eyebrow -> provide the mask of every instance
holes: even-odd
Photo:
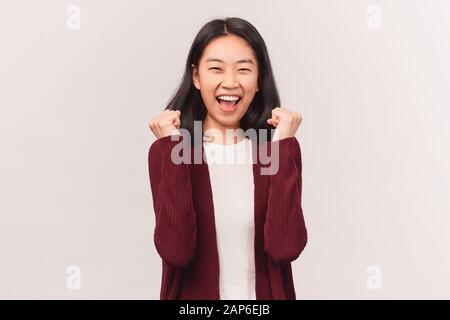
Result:
[[[251,59],[242,59],[238,61],[237,60],[236,64],[243,63],[247,63],[254,64],[253,60]],[[224,61],[220,59],[216,58],[209,58],[205,61],[208,62],[217,62],[224,63]]]

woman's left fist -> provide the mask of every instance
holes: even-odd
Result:
[[[280,140],[285,138],[294,137],[296,132],[298,129],[302,121],[302,115],[297,112],[293,112],[281,107],[277,107],[272,110],[272,118],[267,119],[267,123],[272,126],[276,127],[274,135],[272,141]]]

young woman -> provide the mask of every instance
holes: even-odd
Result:
[[[302,119],[300,114],[279,106],[280,100],[265,43],[255,27],[243,19],[233,17],[210,21],[201,28],[194,40],[187,58],[185,74],[180,86],[162,113],[150,121],[149,126],[157,139],[150,147],[148,160],[150,181],[155,213],[154,243],[162,261],[162,281],[160,299],[296,299],[290,263],[298,258],[307,243],[307,233],[301,205],[302,173],[300,146],[295,136]],[[186,142],[189,136],[193,152],[187,153],[191,161],[196,149],[201,151],[201,161],[175,162],[172,151],[181,141]],[[268,164],[259,157],[261,150],[272,153],[277,152],[275,173],[264,174],[262,169]],[[244,156],[250,154],[252,159],[238,164],[216,161],[233,155]],[[201,122],[201,140],[196,139],[194,122]],[[268,135],[246,136],[251,129],[259,133],[268,131]],[[235,134],[228,138],[230,130]],[[185,156],[186,148],[181,153]]]

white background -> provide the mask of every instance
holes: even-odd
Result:
[[[339,299],[450,298],[450,196],[450,125],[450,3],[446,1],[323,1],[126,1],[2,1],[0,13],[0,150],[0,298],[119,299],[159,299],[161,262],[153,243],[154,214],[152,206],[147,163],[148,150],[154,139],[146,123],[162,111],[181,78],[188,51],[198,28],[211,19],[234,15],[249,20],[259,30],[267,44],[284,107],[301,112],[304,119],[297,136],[301,144],[303,160],[303,209],[309,233],[309,241],[303,253],[292,265],[298,299]],[[72,264],[81,267],[81,289],[68,290],[66,268]],[[81,9],[81,30],[69,30],[67,7],[73,4]],[[380,10],[380,29],[372,29],[366,23],[375,17],[366,8],[375,4]],[[373,265],[382,273],[371,274],[366,271]],[[373,289],[369,284],[375,278],[380,287]]]

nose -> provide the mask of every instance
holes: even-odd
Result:
[[[227,73],[226,71],[224,78],[222,82],[222,87],[228,89],[233,89],[238,87],[238,83],[237,83],[235,75],[233,71],[228,71]]]

